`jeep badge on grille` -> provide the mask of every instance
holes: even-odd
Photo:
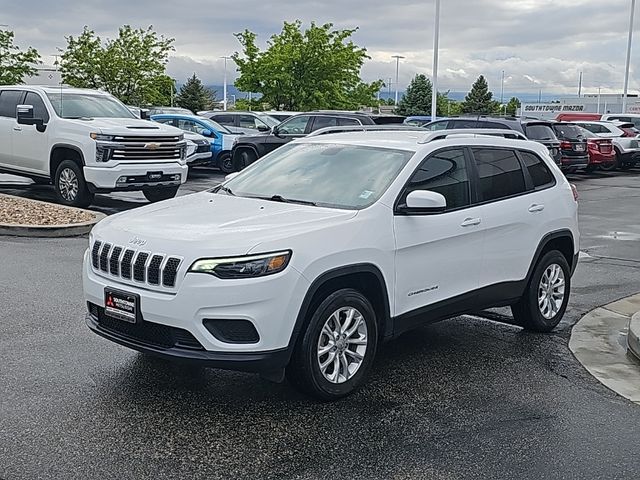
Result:
[[[129,244],[141,247],[145,245],[146,245],[147,241],[140,238],[136,236],[135,236],[129,240]]]

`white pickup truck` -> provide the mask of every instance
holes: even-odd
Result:
[[[0,86],[0,173],[9,173],[28,177],[40,184],[53,184],[60,204],[84,207],[91,204],[95,193],[138,190],[143,192],[146,198],[152,202],[174,197],[180,185],[186,181],[188,170],[186,144],[182,130],[173,127],[135,118],[129,109],[114,97],[101,91],[63,87],[21,86]]]

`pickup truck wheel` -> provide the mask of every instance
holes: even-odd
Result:
[[[257,160],[257,156],[252,150],[248,149],[243,149],[235,153],[233,157],[233,167],[235,171],[241,171],[249,165]]]
[[[372,306],[368,299],[358,291],[351,289],[341,289],[327,296],[310,314],[310,318],[306,330],[301,333],[290,363],[286,371],[287,379],[298,389],[323,401],[335,401],[353,392],[363,384],[371,368],[376,353],[377,341],[377,326],[376,317]]]
[[[571,277],[568,262],[561,252],[554,250],[545,254],[538,262],[524,294],[518,303],[511,307],[514,318],[519,325],[528,330],[539,332],[549,332],[555,328],[562,318],[567,307],[570,294]]]
[[[231,156],[230,152],[226,152],[222,153],[219,159],[219,163],[220,169],[222,172],[226,174],[231,173],[234,171],[234,167]]]
[[[143,193],[147,200],[148,200],[152,203],[170,199],[175,197],[178,191],[179,187],[157,187],[143,190]]]
[[[75,162],[71,160],[64,160],[58,167],[54,176],[54,186],[57,198],[59,202],[65,205],[84,208],[88,206],[93,202],[94,196],[88,189],[83,174],[81,167]]]

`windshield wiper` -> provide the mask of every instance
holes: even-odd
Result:
[[[220,185],[217,190],[217,192],[223,191],[229,195],[234,196],[235,196],[231,189],[223,185]]]
[[[286,198],[278,194],[276,194],[269,197],[253,197],[277,202],[286,203],[291,203],[307,205],[316,206],[316,203],[311,201],[302,200]]]

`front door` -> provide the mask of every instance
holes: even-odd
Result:
[[[298,138],[304,137],[307,133],[310,116],[306,115],[298,115],[286,120],[276,127],[276,130],[273,134],[265,135],[264,146],[264,154],[268,153],[274,150],[280,146]]]
[[[19,125],[16,120],[12,133],[12,145],[14,161],[25,170],[49,176],[49,160],[50,148],[48,139],[49,133],[49,129],[45,128],[45,131],[38,131],[35,125]],[[46,127],[49,123],[50,117],[45,105],[39,94],[32,92],[27,92],[22,104],[33,106],[34,118],[39,118],[43,120]]]
[[[470,160],[464,149],[456,147],[440,150],[427,157],[411,178],[399,200],[399,205],[403,204],[409,192],[415,190],[428,190],[441,193],[447,201],[446,212],[434,214],[396,214],[394,218],[396,242],[396,288],[395,295],[396,315],[407,314],[428,306],[435,307],[438,302],[464,300],[461,296],[467,293],[472,297],[479,284],[480,267],[482,263],[484,242],[481,213],[483,206],[473,206],[469,172]]]

